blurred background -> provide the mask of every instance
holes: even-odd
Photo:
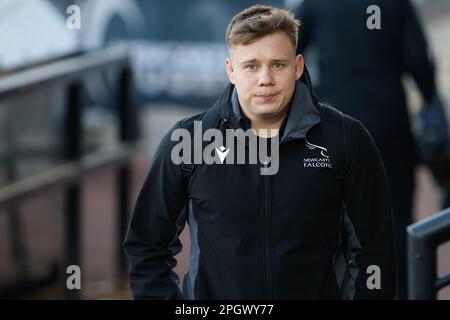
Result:
[[[151,158],[162,136],[179,118],[208,109],[228,83],[223,62],[227,54],[224,40],[225,30],[232,16],[242,9],[258,2],[296,10],[302,0],[281,1],[171,0],[162,1],[150,0],[0,0],[0,298],[61,299],[132,299],[127,280],[127,263],[120,248],[131,210],[149,167]],[[418,0],[413,2],[423,27],[436,64],[436,80],[447,115],[450,107],[450,0]],[[419,221],[445,208],[446,185],[422,162],[415,168],[414,220]],[[421,109],[423,102],[413,81],[404,77],[411,122]],[[450,273],[450,245],[444,244],[437,249],[437,275]],[[181,277],[187,270],[189,242],[187,227],[181,236],[184,249],[177,257],[179,262],[176,271]],[[68,265],[79,265],[81,270],[81,290],[67,290]],[[313,79],[317,76],[317,53],[312,48],[305,56]],[[438,299],[450,299],[449,287],[439,290]]]

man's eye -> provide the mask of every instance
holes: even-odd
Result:
[[[275,63],[274,66],[275,69],[280,69],[284,67],[284,64],[280,63]]]
[[[257,70],[256,69],[256,65],[254,64],[248,64],[250,65],[246,65],[245,68],[251,71]]]

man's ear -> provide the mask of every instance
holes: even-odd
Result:
[[[230,82],[233,84],[234,84],[234,70],[231,59],[230,58],[226,58],[225,62],[226,68],[226,72]]]
[[[296,56],[295,61],[295,68],[296,78],[298,81],[301,77],[303,73],[304,69],[304,59],[303,55],[300,54]]]

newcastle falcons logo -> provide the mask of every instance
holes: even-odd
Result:
[[[308,149],[312,150],[316,149],[316,148],[321,150],[321,155],[327,158],[329,158],[329,156],[327,154],[327,149],[321,146],[316,145],[309,142],[305,139],[306,145],[308,148]]]

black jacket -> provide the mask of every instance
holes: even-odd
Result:
[[[323,149],[311,145],[324,147],[319,111],[312,99],[308,88],[303,82],[297,81],[295,93],[281,139],[279,151],[279,171],[274,175],[260,175],[261,164],[202,164],[197,166],[190,179],[186,178],[180,165],[175,165],[171,160],[171,150],[177,142],[171,141],[171,133],[178,128],[192,129],[194,121],[203,117],[198,115],[180,121],[164,137],[153,159],[151,168],[137,201],[124,244],[125,251],[131,263],[130,276],[131,288],[135,298],[176,299],[339,299],[341,278],[336,260],[342,249],[346,247],[349,279],[347,291],[349,298],[393,298],[395,285],[390,195],[382,163],[372,139],[361,123],[349,117],[345,117],[348,138],[349,164],[344,180],[340,181],[327,165],[323,165],[327,156]],[[240,109],[233,100],[233,87],[230,86],[212,108],[217,116],[217,127],[221,130],[242,127]],[[175,264],[174,255],[181,249],[177,244],[185,219],[190,223],[190,246],[189,271],[184,279],[182,294],[179,289],[178,277],[171,271]],[[368,290],[366,283],[368,276],[367,267],[375,264],[381,269],[381,289]],[[343,225],[347,231],[341,233]]]

